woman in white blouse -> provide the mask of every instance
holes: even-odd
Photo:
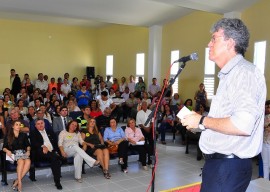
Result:
[[[81,174],[82,176],[82,166],[83,160],[91,167],[96,166],[94,165],[99,165],[99,161],[97,161],[88,155],[84,150],[79,147],[79,143],[82,145],[88,145],[83,140],[80,133],[79,132],[79,126],[77,122],[73,120],[69,122],[66,128],[66,130],[61,131],[59,135],[59,139],[58,144],[61,154],[64,158],[70,157],[74,157],[75,178],[77,181],[81,183],[82,181]]]

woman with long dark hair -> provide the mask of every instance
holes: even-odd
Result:
[[[15,191],[16,188],[18,191],[22,191],[22,180],[23,178],[29,170],[30,168],[31,162],[29,156],[30,158],[30,144],[28,140],[27,134],[20,132],[21,124],[20,120],[16,120],[12,122],[12,130],[10,130],[4,140],[3,150],[10,159],[17,162],[17,178],[13,183],[12,187]]]

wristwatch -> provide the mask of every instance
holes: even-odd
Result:
[[[203,126],[203,121],[205,117],[206,116],[202,116],[199,122],[199,125],[198,126],[200,130],[205,130],[206,129],[204,125]]]

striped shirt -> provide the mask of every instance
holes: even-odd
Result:
[[[219,85],[215,96],[213,97],[210,110],[208,117],[215,118],[225,118],[229,117],[234,126],[238,129],[246,133],[249,136],[244,136],[228,135],[208,129],[202,132],[199,144],[202,151],[204,154],[220,153],[228,155],[233,154],[241,158],[250,158],[255,156],[261,152],[263,137],[264,113],[264,108],[266,96],[266,89],[265,78],[257,68],[251,63],[246,60],[240,55],[237,55],[229,61],[221,70],[218,75],[219,79]]]

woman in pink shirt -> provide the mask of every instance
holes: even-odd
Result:
[[[130,144],[129,148],[132,150],[134,150],[138,151],[139,155],[139,159],[142,164],[144,170],[148,171],[148,167],[146,165],[146,151],[144,143],[145,138],[144,137],[141,131],[141,129],[136,127],[135,124],[136,126],[135,120],[131,118],[132,119],[129,119],[127,126],[125,130],[125,133],[126,137]]]

